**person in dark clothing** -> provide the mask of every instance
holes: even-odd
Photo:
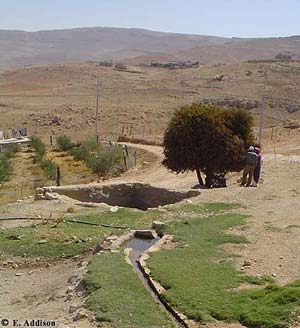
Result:
[[[253,178],[255,168],[258,162],[258,155],[255,153],[254,148],[253,146],[250,146],[246,155],[245,160],[245,164],[246,164],[244,169],[243,174],[241,186],[245,186],[248,187],[251,185]]]
[[[261,151],[258,147],[254,147],[256,148],[254,150],[258,157],[258,162],[254,170],[253,178],[254,182],[253,182],[252,186],[256,187],[259,181],[261,173],[261,169],[263,160],[263,157]]]

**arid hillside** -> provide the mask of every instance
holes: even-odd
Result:
[[[139,63],[148,63],[152,61],[195,60],[205,64],[218,64],[223,63],[230,64],[247,60],[271,59],[280,53],[290,56],[294,59],[300,59],[300,36],[289,37],[256,39],[225,38],[210,36],[155,32],[141,29],[112,28],[98,27],[96,28],[81,28],[61,30],[31,32],[19,31],[0,30],[0,68],[34,65],[57,64],[85,61],[123,61],[132,65]]]
[[[101,138],[116,140],[121,136],[152,141],[161,141],[163,133],[173,111],[181,105],[202,101],[220,106],[235,107],[242,107],[253,112],[258,123],[261,106],[261,101],[265,86],[265,101],[266,105],[265,126],[286,124],[286,121],[299,120],[300,116],[300,62],[285,63],[276,62],[272,63],[243,63],[232,65],[202,66],[197,68],[172,70],[159,68],[150,68],[130,67],[125,71],[119,71],[92,63],[87,63],[26,68],[5,71],[0,74],[0,99],[1,131],[19,127],[27,127],[30,135],[37,134],[49,141],[49,136],[65,134],[80,139],[95,134],[96,85],[98,77],[101,83],[100,94],[100,132]]]
[[[293,36],[295,37],[279,38],[257,39],[250,39],[246,40],[233,38],[224,43],[220,44],[201,45],[194,48],[173,53],[157,55],[159,54],[138,57],[133,59],[127,60],[127,63],[142,64],[150,63],[156,61],[160,62],[177,61],[197,61],[203,64],[234,64],[242,61],[255,60],[271,60],[282,53],[296,60],[300,59],[300,36]]]
[[[0,67],[12,67],[16,66],[61,63],[91,60],[99,61],[102,60],[117,60],[144,55],[176,52],[181,50],[185,50],[202,45],[213,45],[224,43],[227,39],[207,36],[155,32],[141,29],[109,28],[100,28],[81,28],[62,30],[31,32],[0,30]]]

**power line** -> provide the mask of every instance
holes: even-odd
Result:
[[[99,79],[97,81],[96,99],[96,140],[98,144],[99,141],[99,90],[100,86]]]
[[[32,94],[0,94],[0,97],[35,97],[70,97],[93,97],[96,95],[92,94],[77,94],[59,95],[48,95],[40,94],[42,95]]]

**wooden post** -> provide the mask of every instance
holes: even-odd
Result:
[[[49,138],[50,140],[50,145],[53,146],[53,138],[51,134]]]
[[[23,193],[24,183],[22,180],[21,187],[21,191],[20,198],[22,198],[23,197]]]
[[[57,166],[56,171],[56,186],[60,186],[60,181],[61,175],[60,168],[61,167]]]
[[[123,153],[124,164],[127,170],[127,165],[126,156],[124,152]]]
[[[137,163],[137,153],[138,152],[134,151],[134,164],[136,167]]]
[[[99,78],[97,81],[96,101],[96,140],[98,144],[99,141],[99,85],[100,87]]]
[[[271,140],[273,140],[274,127],[272,127],[271,134]]]

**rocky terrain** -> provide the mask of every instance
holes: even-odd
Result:
[[[170,69],[150,67],[130,67],[124,71],[115,70],[111,67],[104,67],[94,63],[85,63],[65,65],[55,65],[9,70],[0,73],[0,98],[1,130],[5,131],[17,127],[26,127],[30,135],[40,135],[48,143],[50,135],[56,136],[66,134],[78,140],[94,135],[96,116],[96,89],[97,79],[101,80],[100,97],[100,138],[115,140],[121,137],[159,143],[173,111],[180,106],[199,101],[226,107],[241,107],[253,113],[257,125],[260,118],[262,97],[265,92],[265,118],[264,123],[266,127],[279,125],[289,121],[300,120],[299,102],[299,88],[300,66],[299,62],[282,63],[281,61],[273,63],[244,63],[232,65],[202,66],[186,69]]]

